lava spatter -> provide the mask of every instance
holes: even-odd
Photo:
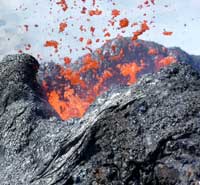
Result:
[[[177,62],[176,58],[172,57],[174,56],[169,56],[164,58],[163,58],[160,60],[155,62],[156,68],[158,72],[161,68],[162,68],[171,64]]]
[[[129,20],[126,18],[122,19],[121,19],[119,23],[121,29],[122,28],[128,27],[129,23]]]
[[[158,52],[156,49],[152,48],[151,47],[148,51],[148,54],[151,55],[156,55]]]
[[[56,3],[56,4],[61,6],[63,11],[67,11],[68,7],[67,2],[66,4],[66,0],[60,0],[60,1]]]
[[[112,11],[112,18],[114,18],[120,15],[120,10],[114,9]]]
[[[97,16],[102,14],[102,11],[98,9],[94,10],[90,10],[89,13],[90,16]]]
[[[121,74],[126,77],[127,75],[129,78],[129,79],[127,83],[127,85],[129,85],[134,84],[137,80],[137,74],[143,69],[144,69],[145,66],[144,61],[141,61],[141,65],[138,65],[135,61],[127,64],[119,64],[118,63],[117,68],[119,68]]]
[[[57,41],[51,40],[49,41],[45,41],[47,42],[43,45],[46,47],[53,47],[55,50],[55,52],[58,52],[58,48],[59,44]]]
[[[66,64],[70,64],[71,62],[71,58],[67,57],[64,58],[64,63]]]
[[[143,43],[137,42],[139,37],[147,31],[150,30],[153,21],[143,17],[144,15],[148,17],[146,12],[142,12],[142,21],[130,19],[124,11],[115,7],[116,3],[111,2],[108,12],[104,12],[98,1],[94,0],[90,2],[83,0],[79,3],[75,0],[72,7],[66,0],[59,0],[56,4],[60,6],[64,12],[61,11],[62,19],[57,21],[57,27],[51,30],[57,30],[59,26],[59,36],[62,37],[59,42],[52,40],[46,41],[44,47],[53,47],[55,52],[58,52],[59,58],[63,60],[64,65],[58,65],[55,73],[47,75],[44,79],[43,85],[47,95],[49,103],[57,112],[63,120],[82,117],[85,112],[98,96],[110,89],[114,84],[129,85],[133,84],[137,81],[138,77],[147,71],[156,71],[165,66],[175,62],[175,59],[171,57],[173,56],[167,57],[167,50],[162,52],[166,54],[166,55],[160,53],[157,49],[150,47],[143,53],[139,53],[142,51]],[[81,48],[76,47],[74,50],[69,43],[67,49],[69,53],[65,53],[65,56],[61,56],[60,49],[65,45],[63,37],[71,34],[66,32],[66,28],[70,30],[72,27],[77,28],[78,35],[72,36],[81,46]],[[114,36],[118,35],[117,39],[119,42],[126,43],[123,37],[123,35],[132,29],[133,35],[130,39],[127,47],[116,43],[109,44]],[[78,51],[78,49],[89,50],[90,53],[87,54],[78,61],[72,61],[70,55],[73,51]],[[155,0],[145,0],[139,7],[142,11],[155,5]],[[105,50],[103,47],[95,50],[93,46],[98,43],[104,43],[104,45],[108,45],[109,50]],[[79,16],[67,16],[67,12],[75,10],[73,9],[78,9]],[[104,20],[104,24],[100,29],[96,23],[99,23],[98,20]],[[148,55],[150,62],[145,59],[144,55]],[[165,33],[165,35],[170,35],[170,33]],[[135,59],[133,53],[137,56]],[[116,31],[117,34],[113,35]],[[80,21],[80,19],[85,21]]]
[[[174,33],[170,31],[165,31],[164,30],[163,35],[168,36],[170,36]]]
[[[67,23],[66,22],[62,22],[61,24],[60,22],[59,28],[59,32],[64,32],[67,27]]]
[[[141,28],[133,33],[134,35],[132,38],[133,41],[137,40],[139,36],[143,34],[145,32],[150,29],[148,25],[147,26],[147,21],[145,21],[141,24]]]

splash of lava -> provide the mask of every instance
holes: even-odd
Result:
[[[114,85],[118,84],[123,85],[133,85],[141,75],[150,72],[157,71],[162,67],[171,64],[177,60],[171,56],[169,58],[166,53],[160,56],[156,48],[151,48],[140,55],[140,53],[145,48],[142,43],[137,42],[138,38],[147,31],[150,30],[153,20],[148,21],[143,19],[142,21],[134,22],[126,17],[122,10],[119,10],[115,8],[116,3],[112,2],[112,7],[109,20],[105,20],[105,26],[102,30],[102,34],[105,40],[95,37],[96,31],[95,25],[91,25],[88,29],[86,25],[79,25],[79,31],[84,34],[88,32],[92,35],[90,38],[82,36],[78,38],[74,37],[75,39],[79,40],[81,44],[85,44],[84,50],[89,50],[91,54],[87,54],[78,61],[76,62],[71,62],[71,58],[67,56],[63,57],[64,65],[57,65],[53,74],[45,74],[44,77],[43,86],[46,92],[50,104],[56,111],[63,120],[82,117],[88,108],[95,100],[98,96],[110,89]],[[84,7],[87,5],[86,0],[82,0],[78,7],[80,10],[81,18],[87,18],[88,24],[93,19],[97,19],[107,13],[100,9],[97,1],[93,0],[91,7]],[[60,35],[68,34],[68,27],[73,27],[74,24],[68,23],[74,18],[71,16],[59,23],[58,27]],[[47,40],[44,46],[53,48],[55,53],[59,54],[59,51],[62,47],[62,38],[58,41],[52,40]],[[64,13],[69,11],[76,7],[71,7],[67,0],[60,0],[55,3],[60,6]],[[108,46],[109,50],[105,52],[105,49],[99,48],[93,52],[91,48],[95,42],[97,43],[103,41],[104,46]],[[137,7],[140,9],[147,8],[155,5],[155,0],[145,0],[142,4]],[[117,30],[118,34],[117,41],[121,42],[122,45],[106,40],[112,36],[112,29]],[[131,27],[133,30],[133,36],[128,41],[121,36]],[[164,32],[163,34],[168,36],[172,35],[172,32]],[[75,0],[73,6],[77,6],[78,4]],[[70,54],[73,50],[69,47]],[[146,60],[147,56],[151,59]],[[151,18],[154,19],[155,15]]]

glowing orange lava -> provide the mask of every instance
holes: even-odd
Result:
[[[65,22],[61,23],[60,22],[59,28],[59,32],[64,32],[67,27],[67,23]]]
[[[166,57],[162,59],[161,60],[156,62],[156,68],[158,72],[161,68],[162,68],[176,62],[176,60],[173,56],[170,56]]]
[[[125,85],[131,85],[137,82],[138,74],[143,74],[146,70],[150,70],[158,71],[163,67],[171,64],[177,61],[173,56],[163,57],[161,55],[157,61],[157,58],[151,58],[152,62],[148,62],[142,59],[138,61],[134,60],[131,62],[126,60],[126,55],[122,47],[120,51],[117,56],[111,56],[108,58],[109,62],[107,62],[108,67],[103,67],[106,60],[104,62],[104,57],[101,48],[95,51],[99,56],[98,58],[103,60],[98,60],[93,58],[92,54],[88,54],[83,57],[81,61],[82,66],[75,70],[71,69],[69,66],[65,67],[58,65],[58,70],[57,74],[53,80],[49,81],[43,81],[43,87],[46,92],[50,105],[54,108],[61,118],[61,119],[66,120],[72,118],[81,118],[90,106],[95,100],[98,96],[105,92],[114,84],[119,83]],[[159,56],[158,51],[150,47],[147,54],[148,56],[154,55]],[[67,57],[63,58],[67,64],[69,64],[71,60]],[[132,45],[136,48],[139,46],[135,46],[133,42]],[[154,64],[154,66],[149,66],[150,63]],[[113,45],[115,50],[116,45]]]
[[[140,30],[134,32],[134,36],[132,38],[133,41],[138,39],[138,37],[148,30],[150,29],[148,25],[147,26],[147,21],[144,21],[141,25],[141,26]]]
[[[129,20],[126,18],[122,19],[121,19],[119,23],[120,27],[123,28],[127,27],[129,24]]]
[[[150,48],[148,52],[149,55],[156,55],[158,52],[156,49],[152,48]]]
[[[143,43],[137,42],[138,38],[149,29],[153,22],[153,20],[144,20],[144,16],[141,21],[137,21],[126,18],[127,14],[123,10],[119,10],[115,8],[116,3],[112,2],[112,6],[108,13],[109,17],[104,19],[105,24],[101,29],[97,29],[97,25],[91,24],[94,18],[98,24],[98,18],[102,16],[106,17],[105,15],[107,12],[100,10],[101,6],[99,6],[98,1],[92,0],[90,7],[86,7],[86,0],[82,0],[79,4],[75,0],[73,5],[67,4],[67,0],[59,0],[56,4],[60,6],[64,12],[78,8],[78,12],[80,15],[79,21],[71,16],[65,17],[58,21],[59,25],[55,25],[57,30],[59,26],[59,36],[65,36],[70,35],[67,31],[66,27],[72,27],[76,24],[78,36],[73,36],[78,42],[82,46],[81,49],[90,51],[90,53],[81,58],[81,62],[77,62],[78,66],[73,66],[74,62],[70,57],[62,56],[60,54],[60,50],[65,43],[61,43],[64,39],[60,38],[59,42],[52,40],[47,41],[44,45],[46,47],[52,47],[56,53],[59,46],[59,53],[57,53],[60,59],[62,59],[65,65],[57,65],[57,70],[53,77],[49,74],[46,74],[43,83],[43,87],[47,95],[48,100],[51,105],[63,120],[67,120],[71,118],[81,118],[97,97],[108,90],[114,84],[130,85],[135,83],[139,75],[143,74],[147,71],[157,70],[176,61],[175,57],[164,55],[159,56],[159,51],[154,48],[148,48],[144,53],[150,56],[151,63],[147,63],[148,61],[143,60],[143,54],[139,55],[142,58],[130,59],[130,56],[127,56],[127,49],[130,55],[138,49]],[[98,49],[93,52],[92,47],[94,43],[99,43],[103,42],[105,45],[109,40],[117,36],[112,33],[117,32],[119,41],[123,40],[123,35],[128,29],[132,29],[133,35],[127,48],[121,47],[114,43],[109,46],[113,53],[109,52],[105,53],[103,48]],[[148,8],[155,4],[155,0],[144,0],[142,4],[137,7],[140,9]],[[167,36],[172,35],[172,32],[165,32],[162,33]],[[67,51],[71,53],[73,48],[69,46]],[[82,18],[89,24],[84,25]],[[147,17],[147,13],[143,12],[142,15]],[[162,51],[167,53],[167,49]],[[26,26],[26,30],[28,31],[28,27]],[[83,35],[89,33],[89,35]]]
[[[163,35],[168,36],[170,36],[174,33],[170,31],[165,31],[164,30]]]
[[[141,61],[141,65],[139,66],[134,60],[134,62],[127,64],[118,64],[117,66],[120,70],[120,71],[123,76],[127,76],[129,77],[129,81],[128,81],[127,85],[130,85],[136,82],[137,80],[137,75],[143,68],[144,70],[145,65],[143,61]]]
[[[116,9],[114,9],[113,8],[112,13],[113,18],[116,17],[120,15],[120,11]]]
[[[65,11],[68,9],[68,4],[67,6],[66,0],[61,0],[58,2],[56,3],[61,6],[64,12]]]
[[[57,113],[58,113],[62,120],[66,120],[75,117],[79,118],[83,116],[85,112],[91,103],[91,100],[88,99],[88,100],[81,99],[79,96],[75,95],[74,90],[66,87],[64,95],[64,100],[60,99],[61,95],[57,92],[54,90],[49,93],[48,92],[48,97],[50,105],[54,108]]]
[[[58,47],[59,43],[56,41],[53,40],[49,41],[45,41],[47,42],[43,45],[46,47],[53,47],[55,50],[55,52],[58,52]]]
[[[90,10],[89,13],[90,16],[101,15],[102,13],[102,11],[98,9],[94,10]]]
[[[71,63],[71,59],[69,57],[65,57],[64,60],[65,65],[66,64],[70,64]]]

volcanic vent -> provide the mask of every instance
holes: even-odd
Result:
[[[47,95],[49,102],[64,121],[71,118],[78,118],[82,117],[89,107],[95,100],[98,96],[112,88],[118,86],[126,86],[134,84],[141,76],[147,73],[152,73],[158,71],[163,67],[176,62],[181,61],[194,64],[192,57],[178,48],[167,48],[153,42],[141,41],[143,40],[132,41],[132,38],[127,38],[119,37],[109,41],[100,48],[80,58],[75,63],[70,63],[69,59],[65,61],[65,65],[62,65],[51,63],[42,64],[40,71],[40,77],[43,82],[43,87]]]

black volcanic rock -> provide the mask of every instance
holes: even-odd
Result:
[[[2,185],[76,185],[94,185],[98,184],[105,185],[179,185],[198,184],[200,180],[200,143],[200,75],[188,65],[177,63],[163,69],[159,72],[151,75],[145,75],[133,86],[122,89],[119,86],[98,98],[94,104],[80,121],[74,120],[62,122],[58,120],[50,110],[35,79],[38,64],[33,58],[27,55],[8,56],[0,65],[0,99],[1,103],[0,126],[0,181]]]
[[[23,54],[24,55],[13,55],[5,57],[0,63],[0,184],[4,185],[23,184],[29,184],[30,175],[33,173],[35,168],[39,165],[39,161],[45,159],[48,154],[47,150],[54,150],[54,140],[58,140],[60,132],[53,138],[52,130],[55,135],[59,128],[66,126],[63,124],[54,128],[55,124],[49,124],[51,120],[46,123],[41,119],[46,119],[57,115],[49,105],[45,98],[42,94],[41,89],[36,80],[36,74],[40,64],[31,56]],[[50,138],[47,137],[49,133]],[[48,127],[44,124],[48,124]],[[56,117],[51,119],[56,119]]]
[[[37,73],[39,68],[39,64],[36,59],[29,55],[23,54],[21,55],[10,55],[4,58],[0,63],[0,98],[1,96],[0,103],[0,115],[6,111],[6,107],[13,103],[20,101],[27,103],[28,102],[34,103],[33,107],[38,110],[32,112],[38,113],[37,117],[38,116],[45,117],[49,117],[53,115],[56,115],[54,111],[49,107],[48,103],[45,99],[44,93],[42,89],[38,84],[36,78]]]

